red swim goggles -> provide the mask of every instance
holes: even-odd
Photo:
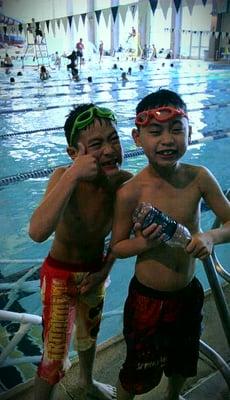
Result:
[[[164,107],[160,107],[147,110],[140,112],[136,117],[135,122],[137,126],[141,126],[144,127],[148,125],[153,118],[157,121],[161,123],[166,122],[178,116],[182,117],[186,117],[188,120],[188,116],[187,114],[184,110],[176,108],[169,106],[162,106]]]

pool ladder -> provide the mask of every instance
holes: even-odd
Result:
[[[216,254],[213,249],[212,255],[203,260],[203,265],[211,288],[222,325],[223,330],[228,344],[230,349],[230,314],[229,310],[224,294],[222,287],[219,282],[218,277],[218,273],[226,282],[230,283],[230,275],[223,267],[219,261]],[[202,353],[218,368],[230,389],[230,367],[218,353],[204,342],[200,339],[200,352]],[[220,222],[218,218],[216,218],[212,226],[212,229],[218,228],[220,226]],[[225,194],[228,199],[230,199],[230,190],[226,190]]]
[[[207,257],[206,259],[202,261],[214,298],[226,339],[230,348],[230,313],[223,290],[218,278],[218,274],[226,281],[230,284],[230,275],[223,267],[219,261],[214,250],[213,250],[212,255]],[[37,325],[41,325],[42,320],[40,316],[31,314],[11,312],[6,310],[0,310],[0,320],[5,321],[12,321],[21,323],[19,329],[10,342],[3,350],[0,356],[0,368],[12,365],[17,365],[24,363],[36,363],[40,361],[40,356],[27,357],[27,356],[16,359],[8,359],[8,356],[34,324]],[[200,339],[200,352],[208,358],[211,362],[221,373],[227,384],[230,390],[230,367],[221,356],[221,355],[206,343]],[[108,312],[103,314],[103,318],[109,317],[122,314],[122,310]],[[213,228],[220,226],[220,222],[216,219],[212,227]],[[229,198],[229,190],[225,195]]]

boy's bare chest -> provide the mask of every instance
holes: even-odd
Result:
[[[166,213],[175,219],[186,224],[191,224],[189,223],[195,222],[198,210],[198,207],[200,199],[200,193],[197,187],[191,183],[186,185],[179,185],[176,187],[172,185],[167,183],[156,181],[149,185],[142,185],[142,189],[140,192],[140,197],[138,202],[149,202],[155,207]]]
[[[71,201],[71,210],[72,220],[75,226],[77,225],[82,227],[84,231],[91,232],[102,232],[106,231],[111,228],[111,224],[113,213],[113,197],[107,193],[103,191],[79,191],[77,195],[75,195]]]

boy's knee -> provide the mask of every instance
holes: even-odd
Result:
[[[38,369],[37,374],[40,379],[42,379],[52,386],[59,382],[62,378],[64,375],[64,360],[60,360],[56,361],[42,361],[39,366]]]
[[[75,348],[77,352],[83,352],[89,350],[93,347],[95,347],[96,343],[96,338],[91,339],[93,338],[87,337],[89,338],[81,339],[76,338],[75,341]]]

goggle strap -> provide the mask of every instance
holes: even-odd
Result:
[[[77,116],[74,122],[70,137],[70,145],[72,144],[73,138],[75,134],[76,129],[80,130],[84,128],[92,122],[95,117],[96,116],[100,118],[105,118],[110,119],[114,121],[116,121],[116,116],[113,112],[112,110],[106,108],[94,106],[93,106],[86,110],[84,111]],[[84,119],[79,121],[80,120],[78,119],[88,113],[89,115],[88,117]]]

